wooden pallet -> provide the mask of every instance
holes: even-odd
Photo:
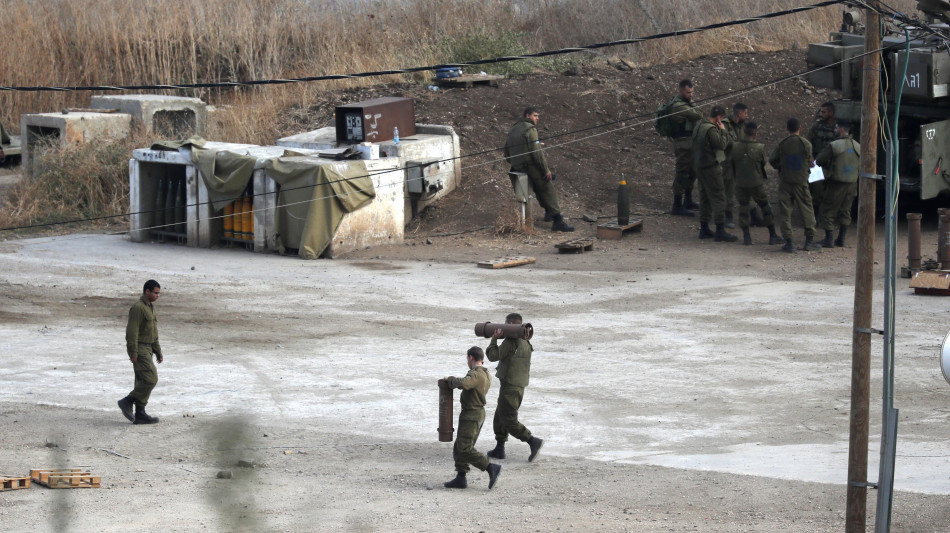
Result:
[[[30,476],[35,483],[51,488],[100,488],[100,476],[92,476],[90,472],[75,468],[73,469],[31,469]]]
[[[466,74],[461,76],[452,78],[441,78],[436,80],[438,85],[442,87],[459,88],[459,87],[470,88],[476,85],[482,85],[494,87],[498,87],[498,81],[505,78],[504,76],[496,75],[472,75]]]
[[[621,240],[624,235],[633,232],[638,232],[642,231],[642,219],[631,219],[627,225],[620,225],[616,223],[609,223],[603,224],[597,227],[597,232],[596,237],[600,239],[615,240]]]
[[[529,264],[535,263],[536,259],[534,257],[516,256],[509,257],[504,257],[478,262],[477,267],[484,268],[497,269],[514,267]]]
[[[31,477],[14,477],[0,476],[0,491],[23,489],[30,488],[31,486]]]
[[[590,238],[579,238],[562,242],[555,245],[555,246],[559,251],[559,253],[581,253],[593,250],[594,239]]]

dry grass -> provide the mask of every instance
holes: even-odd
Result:
[[[371,0],[251,0],[240,2],[223,0],[142,2],[137,0],[4,0],[0,28],[4,47],[0,57],[0,85],[87,85],[249,80],[353,72],[438,63],[460,59],[449,55],[484,56],[503,44],[513,51],[532,51],[639,36],[789,8],[788,0],[676,0],[645,0],[402,0],[394,3]],[[838,25],[842,7],[829,7],[818,11],[702,34],[601,51],[609,55],[619,55],[641,65],[682,60],[709,53],[790,48],[823,38]],[[295,105],[304,105],[317,93],[348,85],[377,82],[373,79],[239,90],[199,90],[170,92],[201,97],[211,103],[228,105],[210,133],[218,140],[261,142],[273,140],[274,132],[267,130],[277,114]],[[0,120],[15,126],[20,114],[88,105],[89,93],[0,92]],[[481,49],[455,46],[475,36],[488,36]],[[539,68],[558,67],[552,60],[532,63]],[[899,0],[897,8],[912,9],[913,0]],[[571,60],[580,61],[591,54],[574,54]]]
[[[297,77],[368,71],[475,59],[635,37],[787,9],[788,0],[410,0],[246,0],[167,0],[147,2],[136,0],[3,0],[0,21],[0,86],[113,85],[208,82]],[[48,171],[15,189],[0,210],[0,227],[125,212],[127,204],[127,159],[130,148],[148,145],[148,139],[132,138],[116,144],[53,150],[47,157]],[[380,82],[379,78],[222,90],[163,91],[168,94],[200,97],[219,108],[210,121],[207,136],[214,140],[263,144],[295,131],[292,116],[341,87]],[[596,54],[617,55],[641,66],[679,61],[705,54],[803,47],[837,28],[842,8],[836,6],[792,16],[689,36],[603,50]],[[88,106],[90,92],[4,92],[0,92],[0,120],[16,132],[20,114]],[[593,51],[499,66],[503,72],[518,73],[533,69],[558,69],[593,58]],[[425,83],[430,73],[391,78]],[[914,0],[895,0],[897,9],[913,10]],[[514,230],[502,220],[499,231]]]
[[[131,150],[148,144],[145,135],[137,134],[121,141],[61,146],[46,146],[37,151],[36,167],[43,169],[32,179],[23,179],[9,191],[0,206],[0,227],[21,226],[35,224],[55,223],[65,221],[127,213],[129,206],[129,190],[128,163]],[[107,221],[100,224],[111,224],[115,221]]]

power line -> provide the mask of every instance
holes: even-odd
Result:
[[[376,77],[399,74],[404,74],[448,68],[492,64],[580,52],[623,45],[636,44],[649,41],[692,34],[709,30],[730,27],[809,11],[815,9],[840,4],[850,4],[855,0],[827,0],[810,5],[793,8],[758,16],[711,24],[694,28],[656,34],[649,36],[625,39],[521,55],[507,56],[464,62],[347,74],[339,74],[293,78],[242,81],[232,82],[207,82],[188,84],[120,85],[80,86],[0,86],[1,91],[42,92],[96,91],[157,90],[168,90],[210,88],[230,88],[244,86],[260,86],[322,81]]]
[[[652,113],[644,113],[585,128],[570,131],[540,139],[545,141],[600,129],[634,120],[650,117],[642,121],[550,146],[544,149],[550,150],[641,125],[652,121]],[[865,53],[852,58],[766,82],[728,93],[717,95],[698,101],[699,107],[720,102],[726,99],[791,80],[825,68],[831,68],[841,63],[869,54]],[[175,208],[166,208],[74,219],[65,221],[0,228],[0,231],[11,231],[104,220],[144,214],[156,213],[160,211],[166,212]],[[280,192],[287,192],[364,178],[399,170],[404,170],[410,167],[397,167],[392,169],[383,170],[313,185],[307,185],[284,189]],[[500,151],[500,147],[434,161],[434,163],[454,161]],[[820,6],[850,2],[846,0],[828,2],[781,12],[785,15]],[[337,194],[278,206],[282,208],[303,203],[309,203],[341,196]],[[504,157],[495,159],[460,168],[464,170],[495,163],[504,160]],[[742,21],[752,21],[779,16],[773,13],[767,15],[742,19]],[[660,35],[683,35],[703,30],[683,30]],[[208,204],[212,202],[198,202],[181,207],[192,208]],[[710,26],[723,27],[733,24],[727,21]],[[274,193],[263,192],[249,195],[255,197]],[[226,215],[208,217],[206,220],[222,218]],[[139,229],[144,230],[155,229],[160,226]],[[645,40],[655,38],[656,36],[641,38]],[[256,212],[262,209],[256,209],[251,212]],[[878,53],[880,49],[870,53]],[[243,196],[229,199],[235,200]]]

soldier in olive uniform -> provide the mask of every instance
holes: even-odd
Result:
[[[574,228],[566,223],[560,210],[557,192],[553,184],[554,176],[548,167],[545,155],[540,143],[536,126],[539,122],[540,112],[536,107],[529,107],[524,110],[522,119],[517,122],[509,131],[504,149],[504,156],[511,166],[512,171],[526,173],[539,203],[545,211],[545,220],[553,220],[552,231],[573,232]]]
[[[694,216],[694,210],[701,207],[693,201],[692,193],[696,180],[694,162],[692,138],[695,127],[704,118],[701,110],[693,104],[692,99],[694,93],[693,84],[690,80],[686,79],[679,82],[678,94],[674,97],[670,110],[670,115],[674,125],[674,132],[672,137],[675,161],[675,175],[672,187],[674,198],[671,214],[682,216]]]
[[[499,328],[493,333],[486,355],[490,361],[499,363],[496,369],[496,374],[501,383],[496,410],[493,421],[493,427],[497,443],[495,448],[487,453],[488,457],[499,459],[506,459],[505,444],[509,435],[528,443],[530,451],[528,462],[534,461],[543,445],[543,440],[536,437],[518,420],[518,411],[522,402],[525,388],[529,383],[530,365],[533,348],[529,341],[524,339],[506,338],[499,347],[496,340],[504,334]],[[522,324],[521,314],[511,313],[506,318],[506,324]]]
[[[458,421],[458,430],[453,450],[453,456],[457,473],[456,478],[443,484],[448,488],[467,488],[467,474],[470,465],[489,473],[489,490],[495,485],[501,470],[501,465],[490,463],[485,455],[475,449],[475,445],[485,418],[486,395],[491,385],[491,377],[487,369],[483,366],[484,354],[481,348],[474,346],[467,351],[467,360],[469,371],[464,378],[448,377],[441,379],[452,388],[463,389],[460,398],[461,410]]]
[[[816,157],[836,138],[835,127],[836,129],[835,107],[833,103],[829,101],[822,104],[818,111],[816,120],[809,130],[807,136],[808,141],[812,144],[813,156]],[[817,215],[820,211],[820,206],[822,202],[826,183],[825,179],[808,184],[811,192],[814,211]],[[827,175],[831,169],[823,168],[823,172]]]
[[[833,141],[818,154],[816,162],[820,167],[830,169],[825,175],[825,188],[820,210],[820,225],[825,231],[825,239],[820,243],[824,248],[844,247],[847,227],[851,221],[851,207],[857,192],[857,183],[859,175],[860,155],[860,145],[850,136],[851,124],[840,120],[836,127],[837,139]],[[837,226],[839,230],[838,237],[832,242],[833,231]]]
[[[158,380],[157,370],[152,358],[154,353],[158,363],[164,362],[157,329],[157,321],[153,304],[161,295],[161,287],[156,280],[148,280],[144,285],[142,297],[130,308],[126,332],[127,353],[133,365],[134,373],[134,389],[124,398],[118,401],[118,405],[123,415],[135,424],[156,424],[160,419],[148,415],[145,411],[150,395]],[[133,416],[133,404],[135,409]]]
[[[722,122],[729,139],[729,143],[725,152],[728,160],[729,151],[732,144],[736,141],[744,138],[744,127],[749,116],[749,111],[748,106],[740,102],[733,104],[732,112],[732,116],[724,118]],[[724,161],[723,166],[723,182],[725,194],[726,204],[725,212],[726,216],[726,228],[735,228],[733,213],[734,198],[736,197],[734,177],[731,165]]]
[[[815,219],[810,192],[808,186],[808,179],[813,162],[811,144],[800,135],[801,127],[800,120],[790,117],[787,121],[787,128],[789,135],[780,142],[773,151],[769,159],[771,166],[779,171],[779,201],[782,211],[781,231],[786,243],[781,250],[790,253],[795,252],[792,236],[792,211],[797,205],[803,221],[805,237],[804,251],[813,251],[822,248],[813,241],[815,231]]]
[[[699,235],[700,239],[712,237],[718,242],[735,242],[737,237],[725,231],[725,192],[722,179],[722,165],[725,161],[725,150],[728,144],[728,135],[722,122],[725,112],[723,106],[715,106],[711,109],[709,118],[701,123],[694,132],[693,145],[696,172],[700,183],[700,217],[701,227]],[[714,234],[710,229],[709,224],[712,219],[717,227]]]
[[[727,165],[735,177],[736,195],[739,207],[739,224],[743,232],[743,245],[752,245],[750,230],[750,211],[756,203],[762,210],[765,225],[769,231],[769,244],[779,244],[783,242],[775,232],[773,213],[765,187],[766,174],[765,169],[766,158],[764,145],[756,141],[758,125],[753,122],[747,122],[743,128],[743,136],[732,143],[727,160]]]

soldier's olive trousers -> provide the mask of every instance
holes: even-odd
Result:
[[[750,214],[752,207],[752,202],[760,206],[763,214],[763,219],[766,227],[774,226],[774,217],[772,207],[769,201],[764,185],[750,187],[744,187],[740,186],[735,189],[739,212],[739,226],[742,228],[750,228]]]
[[[518,172],[523,172],[527,174],[532,188],[539,203],[546,213],[554,216],[561,213],[558,200],[558,196],[553,181],[545,180],[543,171],[533,165],[518,169],[512,169]]]
[[[494,414],[493,425],[496,441],[505,442],[510,435],[522,441],[528,441],[532,435],[530,431],[518,421],[518,411],[523,400],[524,388],[508,385],[502,383],[499,393],[497,406]]]
[[[802,218],[805,237],[813,237],[815,233],[815,219],[810,192],[807,184],[798,185],[781,182],[779,186],[779,203],[782,209],[781,234],[784,239],[792,239],[792,224],[791,220],[793,208],[798,208]]]
[[[485,417],[484,409],[477,410],[463,410],[459,415],[457,435],[454,443],[453,454],[456,471],[466,473],[470,470],[469,464],[483,471],[487,469],[489,461],[486,455],[476,450],[474,446],[479,436]]]
[[[151,345],[145,344],[139,344],[137,351],[137,359],[133,362],[134,376],[134,388],[129,394],[138,406],[144,407],[148,402],[151,393],[158,381],[157,370],[153,358]]]
[[[724,163],[722,166],[722,176],[725,198],[725,213],[732,213],[735,200],[737,198],[734,177],[731,165]]]
[[[827,185],[827,179],[809,183],[809,190],[812,197],[812,204],[814,209],[818,210],[822,204],[822,203]],[[830,169],[823,168],[823,170],[828,170],[830,173]]]
[[[700,183],[700,221],[708,224],[711,220],[716,224],[721,224],[725,223],[726,198],[722,178],[722,170],[720,164],[715,164],[710,166],[697,169],[698,178]]]
[[[851,221],[851,210],[854,199],[857,193],[857,183],[845,183],[825,180],[822,202],[820,208],[820,227],[825,230],[830,231],[842,226],[848,226]]]
[[[675,174],[674,181],[672,186],[673,194],[678,196],[693,190],[696,180],[696,175],[693,166],[693,162],[692,139],[689,137],[679,139],[674,139],[673,143],[675,162]]]

